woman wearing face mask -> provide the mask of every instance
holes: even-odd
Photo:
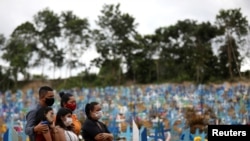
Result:
[[[56,116],[55,127],[53,130],[54,136],[54,140],[57,141],[79,141],[78,137],[77,136],[73,131],[72,120],[72,111],[70,109],[66,108],[60,108],[58,111]]]
[[[45,131],[41,133],[36,133],[35,136],[35,140],[38,141],[52,141],[52,137],[51,132],[53,127],[52,122],[53,124],[54,113],[52,108],[50,107],[42,107],[37,111],[36,115],[35,120],[36,118],[35,123],[35,125],[38,125],[40,123],[48,126],[49,130],[47,131]]]
[[[82,132],[82,136],[84,139],[84,141],[111,141],[113,140],[113,136],[107,128],[107,126],[102,122],[98,120],[102,117],[102,113],[100,104],[96,102],[92,102],[85,105],[85,111],[87,118],[84,123],[83,125]]]
[[[76,102],[75,98],[72,94],[68,93],[60,92],[59,94],[61,98],[61,107],[70,109],[73,113],[74,111],[75,110],[77,105],[76,106]],[[80,135],[81,127],[81,123],[78,119],[76,114],[72,114],[73,126],[73,130],[78,136]]]

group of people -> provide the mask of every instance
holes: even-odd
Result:
[[[60,106],[61,106],[55,114],[52,107],[54,103],[55,99],[54,90],[50,87],[44,86],[39,89],[39,102],[36,107],[28,112],[26,116],[26,120],[27,122],[25,126],[25,132],[29,137],[30,141],[79,141],[79,136],[81,135],[85,141],[113,141],[113,136],[110,132],[105,124],[99,120],[102,116],[102,110],[101,105],[97,102],[92,102],[85,105],[85,111],[87,118],[83,123],[80,122],[75,114],[73,113],[77,106],[75,98],[72,94],[69,93],[59,92],[61,100]]]

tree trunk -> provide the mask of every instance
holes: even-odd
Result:
[[[228,45],[227,48],[228,62],[228,69],[230,77],[231,80],[233,78],[232,67],[232,54],[231,53],[232,49],[231,45]],[[228,39],[230,43],[231,41],[231,40],[228,34],[227,36],[227,40]]]
[[[236,68],[239,75],[240,79],[242,79],[242,76],[240,71],[239,64],[238,63],[240,62],[236,62],[239,60],[237,60],[233,49],[232,51],[233,58],[235,65],[236,63]],[[230,38],[230,43],[229,43],[232,48],[232,41]]]
[[[157,75],[156,73],[157,77],[156,75],[157,78],[157,82],[159,83],[159,62],[158,64],[159,59],[157,59],[156,62],[156,71]]]

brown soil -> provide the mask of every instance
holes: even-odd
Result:
[[[26,82],[21,82],[19,89],[20,88],[24,93],[28,92],[26,91],[30,89],[34,90],[34,92],[38,92],[38,89],[42,86],[49,86],[53,88],[52,83],[49,81],[35,80],[34,81]]]

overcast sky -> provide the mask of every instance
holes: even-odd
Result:
[[[168,26],[175,23],[179,20],[190,19],[200,21],[209,21],[214,23],[215,17],[218,13],[220,9],[224,9],[241,8],[241,13],[242,11],[244,17],[245,15],[250,23],[250,0],[0,0],[0,33],[4,34],[7,39],[14,29],[19,25],[27,21],[33,21],[33,17],[37,12],[42,10],[48,8],[59,14],[63,11],[71,10],[75,14],[80,17],[89,19],[92,28],[94,26],[94,22],[99,14],[101,9],[104,4],[114,4],[121,3],[120,10],[124,13],[128,13],[134,17],[139,25],[137,29],[141,34],[149,34],[153,33],[156,28],[163,26]],[[87,60],[86,63],[94,57],[98,56],[97,55],[94,50],[89,50],[87,54],[83,59]],[[64,72],[59,72],[61,73],[57,73],[56,77],[63,76]],[[36,69],[31,73],[39,73],[40,69]],[[0,60],[0,65],[4,62]],[[52,76],[49,72],[47,75]]]

